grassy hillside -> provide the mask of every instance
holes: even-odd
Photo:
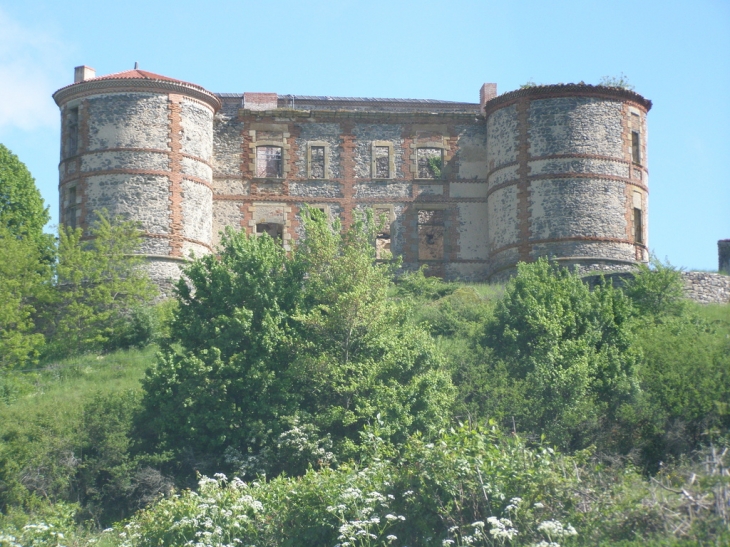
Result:
[[[730,413],[730,305],[700,305],[689,303],[628,318],[624,326],[635,358],[635,388],[611,410],[612,401],[588,400],[584,408],[597,414],[596,421],[566,421],[554,436],[525,424],[537,423],[530,386],[517,377],[490,338],[507,316],[504,286],[447,283],[417,276],[389,288],[388,302],[405,304],[406,322],[429,333],[456,388],[449,426],[429,438],[419,433],[398,444],[387,439],[389,424],[378,415],[364,430],[358,457],[328,465],[313,463],[302,477],[282,477],[243,483],[221,477],[203,481],[198,497],[185,491],[184,452],[155,452],[144,436],[148,423],[141,422],[145,371],[156,363],[157,347],[78,356],[39,365],[35,369],[0,373],[0,545],[182,545],[198,536],[205,545],[235,544],[234,538],[256,545],[332,545],[350,540],[350,545],[596,545],[720,545],[729,540],[727,507],[728,495],[728,417]],[[308,448],[307,432],[293,441]],[[364,529],[378,539],[355,535]],[[549,351],[566,351],[562,341]]]

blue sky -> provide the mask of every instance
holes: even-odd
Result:
[[[214,92],[256,91],[315,95],[423,98],[477,102],[481,83],[496,82],[500,93],[512,90],[524,83],[597,82],[604,76],[626,75],[639,93],[655,103],[649,115],[650,246],[658,256],[688,269],[717,269],[717,240],[730,235],[730,0],[626,0],[479,1],[323,0],[277,1],[219,0],[206,3],[190,0],[125,0],[0,0],[0,140],[28,165],[57,222],[58,112],[50,94],[73,81],[73,66],[84,64],[94,67],[99,75],[131,69],[136,60],[142,69],[196,83]]]

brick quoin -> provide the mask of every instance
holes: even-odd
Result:
[[[183,238],[182,189],[182,180],[181,109],[182,95],[170,94],[168,106],[169,110],[169,133],[170,151],[169,156],[170,172],[169,176],[170,184],[170,224],[171,228],[170,241],[171,250],[170,255],[174,257],[182,257]]]

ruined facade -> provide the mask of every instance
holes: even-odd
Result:
[[[427,264],[432,275],[478,281],[501,279],[513,272],[517,262],[549,256],[565,264],[592,270],[624,269],[648,259],[648,188],[646,115],[652,103],[630,90],[586,85],[539,86],[497,95],[495,83],[482,86],[479,103],[420,100],[313,97],[268,93],[214,94],[196,85],[139,70],[99,77],[88,67],[77,67],[74,83],[53,94],[62,114],[60,181],[61,223],[86,227],[99,209],[141,222],[145,236],[141,252],[147,257],[152,275],[160,281],[178,277],[180,264],[191,254],[211,253],[226,225],[252,233],[268,232],[288,248],[302,235],[301,210],[305,203],[349,224],[359,210],[369,207],[388,220],[376,243],[379,256],[399,255],[409,270]]]

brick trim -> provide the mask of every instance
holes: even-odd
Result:
[[[209,108],[215,113],[221,108],[222,104],[218,97],[197,85],[179,81],[131,79],[120,79],[108,78],[104,79],[94,79],[69,85],[58,90],[52,95],[58,107],[74,99],[97,95],[105,95],[110,93],[129,92],[156,93],[162,95],[174,95],[198,102]]]
[[[344,198],[337,197],[310,196],[271,194],[213,194],[213,201],[260,201],[283,202],[291,203],[302,202],[342,203]],[[358,198],[352,202],[355,205],[366,203],[401,203],[432,204],[436,203],[447,204],[472,203],[487,203],[488,199],[484,197],[468,198],[470,197],[458,198],[452,198],[441,196],[425,195],[421,195],[415,198],[409,197],[399,197],[395,198],[391,196]]]
[[[647,113],[652,108],[652,102],[635,92],[627,89],[581,84],[559,84],[557,85],[537,86],[517,90],[503,94],[487,102],[485,108],[485,113],[487,117],[496,110],[506,107],[527,98],[535,100],[564,97],[594,97],[630,103]]]
[[[518,133],[518,144],[517,159],[518,165],[517,174],[519,179],[517,183],[517,216],[519,236],[518,237],[519,259],[526,262],[530,262],[530,245],[528,241],[530,237],[530,214],[529,210],[530,200],[530,183],[528,179],[530,168],[528,164],[529,160],[529,99],[523,98],[518,101],[516,106]],[[491,195],[488,189],[487,196]]]
[[[142,232],[141,237],[156,239],[168,239],[172,242],[176,236],[170,234],[166,234],[146,232]],[[193,243],[204,247],[211,251],[213,247],[211,244],[198,240],[182,236],[180,239],[185,242]],[[181,255],[176,256],[175,258],[186,258]]]
[[[635,180],[609,175],[603,175],[584,173],[556,173],[553,174],[528,176],[526,181],[560,179],[592,179],[609,180],[623,183],[629,186],[633,186],[641,189],[649,194],[649,188],[642,183]],[[488,197],[493,193],[497,191],[510,186],[519,185],[522,179],[513,179],[488,188],[486,195]]]
[[[131,148],[118,147],[114,148],[110,148],[87,150],[84,152],[65,158],[59,162],[59,166],[71,160],[85,156],[105,153],[108,152],[133,152],[154,153],[169,156],[171,150],[167,149],[141,148]],[[182,152],[180,152],[181,156],[185,158],[194,160],[204,164],[213,170],[213,165],[208,161],[200,157]]]
[[[142,169],[113,169],[109,170],[104,170],[86,171],[82,173],[75,173],[62,181],[59,185],[65,185],[80,178],[87,178],[97,176],[103,176],[116,174],[143,175],[172,177],[173,171],[150,170]],[[204,179],[190,175],[179,173],[180,178],[203,185],[213,191],[212,184]]]
[[[572,241],[594,242],[613,243],[618,243],[641,247],[648,250],[645,245],[636,244],[629,239],[612,238],[597,236],[570,236],[572,237],[556,238],[536,239],[528,241],[528,246],[531,247],[536,245]],[[498,248],[494,250],[490,251],[490,256],[498,254],[503,251],[523,245],[523,242],[516,242]],[[610,261],[615,259],[604,257],[604,260]]]
[[[610,156],[587,154],[567,154],[558,154],[542,156],[530,156],[529,161],[539,161],[555,159],[587,159],[603,161],[609,161],[626,165],[630,167],[637,167],[631,160]],[[495,173],[503,169],[519,165],[519,161],[514,161],[503,164],[488,171],[486,176],[487,180]],[[648,176],[648,170],[645,165],[641,165],[640,167]],[[624,137],[622,136],[622,142]]]
[[[181,111],[182,95],[170,94],[168,103],[169,115],[170,171],[168,175],[170,182],[169,188],[170,196],[170,256],[182,256],[183,236],[184,232],[182,206],[183,197],[182,193],[182,152],[181,133],[182,129],[181,118]]]
[[[343,176],[341,180],[343,197],[339,198],[342,206],[342,221],[343,229],[349,228],[354,220],[353,214],[355,207],[355,162],[356,140],[354,133],[354,122],[347,121],[341,124],[341,164]]]

